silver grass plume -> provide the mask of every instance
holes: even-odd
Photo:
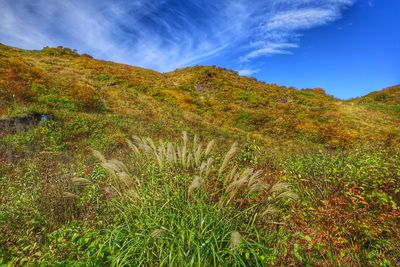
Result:
[[[295,193],[289,190],[282,192],[278,195],[277,194],[276,199],[291,199],[295,200],[298,199],[298,195]]]
[[[133,151],[135,155],[140,155],[140,151],[138,147],[134,144],[133,143],[131,140],[127,139],[126,140],[126,141],[128,145],[129,148]]]
[[[193,192],[201,186],[202,182],[202,178],[199,176],[195,176],[191,184],[188,189],[188,195],[191,196]]]
[[[226,168],[230,161],[236,153],[238,149],[237,146],[237,142],[233,143],[230,149],[226,154],[223,161],[222,165],[220,167],[218,174],[221,175]]]
[[[237,170],[238,168],[236,164],[231,170],[226,180],[229,182],[233,182],[232,181],[236,180],[237,176]]]
[[[203,161],[200,166],[199,168],[199,172],[200,176],[203,175],[203,174],[205,171],[207,164],[207,162]]]
[[[200,144],[198,144],[197,148],[194,152],[194,154],[193,152],[195,164],[197,167],[200,163],[200,162],[202,155],[202,145]]]
[[[269,190],[272,194],[273,193],[281,191],[285,191],[289,189],[289,184],[287,183],[282,182],[278,182],[273,185],[272,186]]]
[[[234,249],[238,248],[241,243],[241,238],[242,240],[241,234],[237,231],[233,231],[231,234],[230,244],[232,249]]]
[[[63,198],[69,199],[73,199],[78,197],[74,194],[69,192],[64,192],[63,194]]]
[[[255,183],[251,185],[249,190],[249,194],[255,193],[259,193],[267,189],[262,183],[256,182],[258,183]]]
[[[96,150],[92,150],[92,152],[93,156],[94,156],[102,162],[106,162],[107,161],[103,155],[102,154],[102,153]]]
[[[169,162],[177,163],[176,162],[176,154],[173,144],[170,142],[168,142],[167,147],[167,158]]]
[[[185,130],[182,134],[183,143],[181,151],[181,162],[184,167],[186,164],[187,149],[187,145],[188,139],[187,133]]]
[[[107,161],[109,163],[114,165],[116,170],[119,171],[128,171],[128,169],[124,163],[116,159],[111,159]]]
[[[199,139],[198,141],[198,136],[196,135],[194,135],[193,142],[192,153],[195,154],[197,149],[198,143]]]
[[[261,212],[261,216],[265,216],[274,214],[278,212],[280,210],[275,207],[271,205],[268,206],[268,207]]]
[[[192,154],[188,154],[186,161],[186,163],[184,167],[186,168],[190,168],[193,164],[193,158]]]
[[[211,166],[214,160],[211,158],[210,157],[207,161],[205,172],[206,177],[208,177],[211,170]]]
[[[256,170],[258,171],[252,172],[254,173],[250,176],[248,184],[249,187],[259,182],[260,181],[258,181],[261,176],[262,172],[261,170]]]
[[[204,155],[207,156],[209,155],[211,151],[214,144],[215,144],[215,140],[211,140],[208,144],[204,152]]]
[[[91,184],[91,181],[87,179],[80,177],[73,177],[71,180],[74,185],[77,186],[85,186]]]

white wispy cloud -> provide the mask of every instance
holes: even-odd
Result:
[[[263,56],[267,56],[277,54],[290,54],[292,53],[290,49],[297,48],[298,46],[297,44],[293,43],[268,43],[264,44],[264,42],[258,49],[254,50],[242,57],[241,56],[241,61],[246,61],[248,62],[249,60]]]
[[[260,69],[242,69],[238,71],[239,74],[243,76],[251,76],[251,75],[256,73],[260,71]]]
[[[238,0],[234,1],[226,0],[189,0],[183,1],[161,0],[150,1],[144,0],[116,0],[112,1],[102,0],[0,0],[0,42],[22,48],[39,49],[45,46],[63,45],[105,59],[166,71],[191,64],[196,64],[222,54],[234,54],[239,65],[243,62],[249,64],[259,58],[276,54],[290,54],[299,46],[298,42],[304,30],[324,25],[340,18],[342,9],[352,4],[356,0]],[[245,75],[250,75],[255,68],[248,67],[240,72]]]
[[[256,33],[257,39],[252,43],[251,50],[239,58],[243,63],[256,58],[268,56],[276,54],[291,54],[294,49],[299,47],[298,43],[301,36],[300,32],[330,23],[340,18],[342,9],[348,7],[356,1],[350,0],[322,0],[318,1],[312,0],[273,0],[268,14],[259,20],[261,20],[260,26],[256,28]]]
[[[265,26],[265,31],[292,31],[300,29],[306,29],[314,27],[328,23],[337,18],[338,15],[334,9],[314,8],[304,8],[302,9],[290,10],[279,12],[270,18]]]

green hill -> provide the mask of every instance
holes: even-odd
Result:
[[[400,125],[400,86],[395,86],[352,100],[339,100],[319,88],[301,90],[260,82],[253,78],[243,77],[233,71],[213,66],[198,66],[185,68],[166,73],[94,59],[62,47],[31,51],[0,45],[0,225],[0,264],[19,265],[111,265],[244,265],[323,264],[395,266],[400,263],[399,241]],[[183,131],[202,137],[191,142],[181,139]],[[213,139],[217,142],[212,153],[206,153],[206,143]],[[232,157],[223,157],[233,142],[238,142],[237,149],[232,149]],[[197,224],[208,223],[209,230],[192,230]],[[193,198],[190,193],[201,185],[202,189]],[[103,155],[92,156],[91,150],[101,151]],[[245,240],[228,244],[232,233],[232,239]],[[173,231],[181,231],[181,235],[174,236]],[[157,139],[170,140],[170,145]],[[132,135],[151,139],[132,138]]]

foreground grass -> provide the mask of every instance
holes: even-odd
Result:
[[[120,156],[123,162],[94,151],[94,157],[84,155],[75,162],[69,162],[66,155],[64,166],[42,166],[53,156],[39,153],[29,161],[20,162],[19,170],[26,170],[19,179],[8,175],[13,172],[4,164],[1,169],[2,200],[5,208],[1,210],[0,262],[8,266],[36,265],[47,266],[134,266],[142,265],[201,266],[219,265],[223,266],[318,265],[396,266],[399,262],[399,202],[400,152],[396,150],[362,148],[344,151],[281,155],[268,153],[264,156],[251,145],[241,149],[234,144],[227,153],[221,153],[216,144],[212,142],[202,144],[198,138],[191,140],[184,134],[183,140],[171,143],[136,137],[128,142],[130,150]],[[47,175],[54,185],[46,184],[43,173]],[[76,172],[71,174],[71,166]]]

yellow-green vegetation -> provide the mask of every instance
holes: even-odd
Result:
[[[327,265],[394,266],[400,265],[400,187],[400,86],[393,87],[355,99],[343,101],[328,95],[321,89],[300,90],[259,82],[223,68],[197,66],[164,73],[95,59],[66,48],[45,48],[39,51],[27,51],[0,45],[0,266],[141,266],[213,266]]]

